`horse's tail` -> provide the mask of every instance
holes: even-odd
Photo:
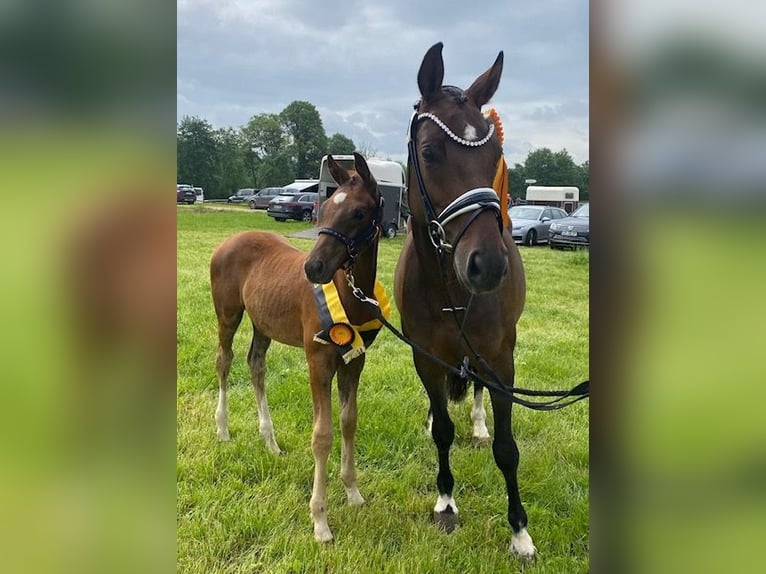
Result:
[[[454,402],[460,402],[466,397],[469,381],[468,379],[459,376],[451,373],[447,377],[447,393],[450,400]]]

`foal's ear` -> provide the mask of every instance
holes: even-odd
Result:
[[[503,67],[503,52],[500,51],[492,67],[479,76],[474,82],[466,91],[466,95],[475,102],[479,109],[491,99],[498,87]]]
[[[332,155],[328,154],[327,158],[329,171],[333,178],[336,182],[340,186],[347,182],[350,178],[348,171],[335,161]]]
[[[432,101],[434,97],[441,93],[441,88],[444,75],[444,67],[442,55],[443,42],[438,42],[429,49],[425,55],[418,73],[417,81],[422,98],[426,102]]]
[[[355,163],[354,168],[357,173],[367,185],[376,183],[370,171],[367,163],[365,159],[362,155],[357,152],[353,152]]]

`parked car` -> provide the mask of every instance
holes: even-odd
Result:
[[[267,215],[271,216],[277,221],[284,221],[288,219],[294,219],[308,222],[312,222],[312,213],[314,202],[318,200],[318,193],[295,193],[285,192],[272,200],[267,209]]]
[[[508,211],[512,226],[512,237],[516,243],[522,243],[529,246],[548,242],[549,228],[553,222],[567,217],[567,213],[563,209],[542,205],[520,205],[511,207]]]
[[[251,209],[267,209],[271,201],[285,191],[285,189],[281,187],[267,187],[260,190],[247,199],[248,204]]]
[[[196,197],[196,203],[204,203],[204,192],[203,188],[199,187],[193,187]]]
[[[246,202],[248,198],[259,190],[252,188],[242,188],[237,191],[234,195],[229,196],[226,203],[241,203]]]
[[[190,186],[182,184],[177,184],[177,203],[194,204],[197,198],[196,194],[193,188]]]
[[[551,224],[549,234],[549,244],[552,249],[557,248],[570,247],[575,248],[579,246],[585,247],[589,247],[589,204],[584,204],[576,210],[568,217],[557,221]]]

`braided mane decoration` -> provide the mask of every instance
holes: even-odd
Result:
[[[497,133],[499,142],[502,146],[504,142],[504,133],[503,126],[498,113],[494,108],[489,108],[486,112],[486,114],[493,123],[496,133]]]

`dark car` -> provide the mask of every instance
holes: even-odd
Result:
[[[239,190],[233,195],[228,197],[227,203],[241,203],[246,202],[248,198],[259,190],[252,188],[244,188]]]
[[[561,208],[542,205],[518,205],[510,208],[508,212],[512,225],[512,237],[516,243],[523,243],[529,247],[540,243],[547,243],[549,235],[549,228],[552,223],[567,217],[567,213]]]
[[[248,198],[247,199],[248,204],[251,209],[267,209],[272,199],[273,199],[286,191],[283,187],[267,187],[258,191]]]
[[[552,249],[557,248],[570,247],[574,248],[579,247],[589,247],[589,204],[584,204],[576,210],[568,217],[552,223],[549,229],[549,244]]]
[[[194,204],[197,198],[196,192],[194,190],[191,186],[177,185],[177,203]]]
[[[294,219],[307,222],[312,222],[312,213],[314,202],[318,200],[318,193],[284,192],[272,200],[267,209],[267,214],[278,221],[284,221],[288,219]]]

